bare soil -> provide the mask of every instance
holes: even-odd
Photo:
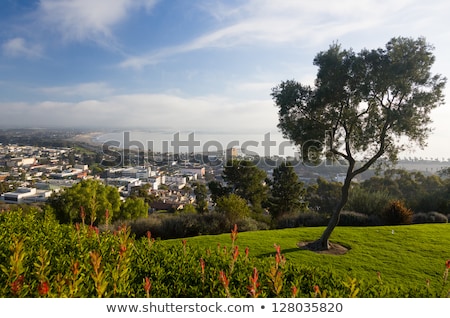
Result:
[[[305,241],[297,243],[297,246],[301,249],[305,250],[309,250],[319,254],[336,255],[343,255],[347,253],[349,249],[341,244],[335,243],[330,242],[329,245],[330,246],[328,250],[317,250],[311,247],[313,246],[310,244],[314,242],[311,241]]]

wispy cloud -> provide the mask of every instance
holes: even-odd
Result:
[[[91,40],[97,42],[103,42],[107,39],[113,39],[113,28],[129,16],[130,11],[134,9],[143,8],[149,10],[156,4],[158,0],[97,0],[93,1],[89,0],[41,0],[38,12],[40,17],[44,23],[52,27],[60,33],[65,40],[74,41],[80,41]]]
[[[25,39],[20,37],[15,38],[11,39],[6,42],[2,45],[3,54],[10,57],[15,57],[38,58],[42,57],[43,50],[41,46],[37,44],[32,44],[28,43]]]
[[[226,2],[210,1],[204,2],[200,7],[215,19],[220,27],[214,28],[195,38],[190,41],[137,56],[128,57],[120,65],[121,67],[140,68],[158,63],[172,56],[192,51],[211,48],[229,48],[237,46],[255,46],[291,45],[296,43],[304,47],[336,39],[348,33],[383,25],[383,21],[393,13],[405,8],[411,0],[396,1],[393,5],[390,1],[380,1],[370,0],[356,3],[350,0],[336,1],[317,1],[311,2],[292,0],[281,1],[259,0],[254,0],[237,7],[233,3],[228,6]]]

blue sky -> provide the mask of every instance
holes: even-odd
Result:
[[[394,36],[425,37],[435,48],[436,61],[434,72],[450,77],[450,21],[448,17],[450,2],[445,0],[359,0],[316,0],[247,0],[191,0],[1,0],[0,7],[0,128],[31,127],[79,127],[136,130],[187,131],[246,134],[262,134],[277,131],[277,110],[270,97],[271,89],[283,80],[292,79],[312,84],[317,70],[312,64],[315,55],[337,40],[345,48],[361,49],[382,47]],[[434,131],[426,151],[429,156],[450,157],[448,144],[450,111],[444,104],[433,113]]]

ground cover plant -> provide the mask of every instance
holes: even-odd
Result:
[[[229,234],[163,241],[154,239],[150,233],[141,238],[135,238],[127,227],[105,229],[101,231],[96,227],[81,223],[60,225],[51,215],[36,211],[24,212],[19,210],[0,212],[0,297],[7,297],[364,297],[447,297],[450,289],[447,277],[450,266],[448,244],[448,224],[413,225],[401,227],[339,228],[331,239],[349,248],[344,255],[328,255],[300,249],[296,244],[309,238],[320,232],[320,228],[305,228],[239,233],[238,227],[231,228]]]

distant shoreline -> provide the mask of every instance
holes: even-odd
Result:
[[[77,135],[69,139],[70,141],[79,142],[87,144],[94,146],[99,146],[101,143],[97,141],[97,138],[105,134],[104,132],[89,132],[91,133],[86,133]]]

